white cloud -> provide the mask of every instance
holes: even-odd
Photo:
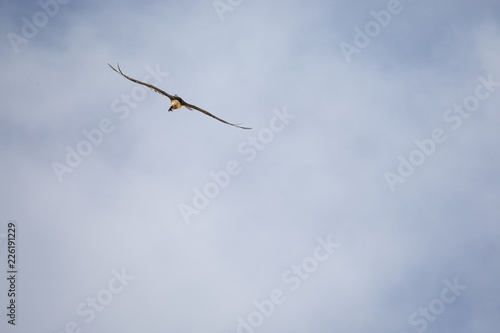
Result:
[[[338,42],[352,35],[352,27],[367,21],[370,11],[385,7],[388,1],[351,3],[344,1],[304,4],[295,0],[272,3],[244,1],[221,22],[210,1],[178,5],[168,2],[103,4],[70,2],[16,55],[5,37],[1,47],[3,80],[0,84],[3,104],[0,126],[2,184],[0,234],[9,218],[19,220],[22,279],[20,300],[25,304],[18,319],[23,331],[62,331],[67,321],[76,320],[83,330],[136,332],[147,326],[150,332],[181,331],[236,332],[237,317],[251,313],[254,303],[282,285],[280,274],[309,255],[317,236],[332,235],[342,247],[258,328],[255,332],[297,331],[411,331],[407,316],[437,296],[445,279],[460,278],[470,289],[427,329],[451,327],[460,332],[487,322],[484,332],[498,331],[497,314],[475,305],[485,302],[495,308],[498,274],[493,263],[498,260],[498,211],[495,202],[498,186],[498,95],[489,99],[393,194],[388,188],[382,174],[397,163],[397,157],[414,149],[414,140],[426,137],[436,127],[443,126],[442,112],[474,91],[478,76],[498,73],[498,5],[481,6],[463,1],[454,4],[414,2],[348,66],[339,50]],[[111,104],[135,86],[106,67],[118,61],[125,73],[141,80],[156,64],[170,74],[157,86],[232,122],[241,122],[256,129],[250,132],[227,126],[198,112],[182,109],[167,113],[169,99],[150,91],[124,120],[111,110]],[[244,168],[191,224],[185,224],[177,206],[192,197],[192,189],[210,181],[209,172],[222,169],[232,159],[241,161]],[[75,147],[84,137],[82,130],[95,128],[104,117],[113,120],[114,129],[61,184],[51,168],[52,161],[65,159],[65,146]],[[123,267],[137,278],[90,324],[85,324],[75,311],[78,304],[107,286],[112,270]],[[237,146],[268,125],[273,109],[285,107],[297,117],[250,163],[244,163]],[[2,32],[18,29],[22,15],[31,15],[37,4],[1,5],[11,19],[2,21]],[[13,330],[2,320],[3,331]]]

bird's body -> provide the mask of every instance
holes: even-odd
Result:
[[[196,109],[197,110],[224,123],[232,126],[244,129],[251,129],[251,128],[239,126],[238,124],[233,124],[219,118],[205,110],[202,109],[194,105],[185,102],[183,99],[176,95],[171,95],[164,91],[150,84],[139,81],[128,76],[123,73],[118,64],[118,70],[109,64],[108,64],[114,71],[120,74],[126,78],[131,81],[145,86],[149,88],[158,93],[168,97],[171,101],[171,105],[168,111],[185,107],[190,110]]]
[[[171,102],[171,108],[170,106],[169,111],[172,111],[172,109],[178,109],[182,107],[182,102],[180,100],[176,99],[172,99]]]

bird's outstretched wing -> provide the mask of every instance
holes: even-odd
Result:
[[[194,105],[184,102],[184,106],[189,109],[195,109],[201,112],[226,124],[243,129],[252,129],[248,127],[239,126],[239,124],[233,124],[226,121],[217,117],[209,112],[198,107]]]
[[[109,66],[116,72],[120,74],[126,78],[131,81],[145,86],[151,89],[156,92],[166,96],[172,100],[174,97],[166,92],[150,84],[137,80],[126,75],[122,72],[118,64],[117,63],[118,70],[116,69],[108,63]]]
[[[108,63],[108,64],[113,70],[126,78],[131,81],[145,86],[151,89],[156,92],[168,97],[171,100],[175,99],[179,99],[156,87],[150,84],[137,80],[126,75],[122,71],[117,63],[118,70],[116,69]],[[182,106],[184,106],[190,110],[195,109],[226,124],[236,127],[244,129],[252,129],[247,127],[239,126],[239,124],[233,124],[226,121],[215,116],[207,111],[200,108],[196,106],[184,102]]]

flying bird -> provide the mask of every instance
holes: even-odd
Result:
[[[185,102],[182,98],[176,95],[171,95],[164,91],[150,84],[142,82],[128,76],[123,73],[117,64],[118,70],[116,69],[108,63],[109,66],[116,72],[120,74],[126,78],[131,81],[145,86],[149,88],[158,93],[168,97],[171,101],[171,105],[168,111],[172,111],[179,108],[184,107],[192,111],[194,109],[199,111],[226,124],[243,129],[251,129],[251,128],[240,126],[237,124],[230,123],[222,119],[217,117],[209,112],[189,103]]]

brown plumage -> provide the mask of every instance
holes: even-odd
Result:
[[[164,91],[150,84],[142,82],[128,76],[123,73],[118,64],[118,70],[116,69],[108,63],[109,66],[116,72],[120,74],[126,78],[131,81],[145,86],[149,88],[158,93],[168,97],[171,101],[171,105],[168,111],[172,111],[172,109],[177,109],[183,107],[183,106],[190,110],[196,109],[201,112],[226,124],[236,127],[244,129],[252,129],[247,127],[239,126],[239,124],[233,124],[219,118],[205,110],[202,109],[194,105],[187,103],[181,98],[176,95],[171,95]]]

